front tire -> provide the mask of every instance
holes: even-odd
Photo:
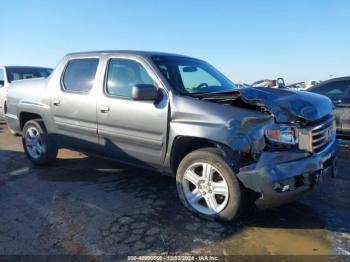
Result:
[[[56,144],[52,140],[46,130],[43,122],[40,118],[35,120],[31,120],[26,123],[23,128],[22,142],[24,150],[27,156],[32,163],[36,165],[45,165],[50,163],[56,159],[58,151]]]
[[[176,177],[178,194],[182,203],[190,210],[209,220],[227,221],[231,221],[235,219],[239,216],[244,205],[245,193],[244,189],[237,179],[233,170],[224,159],[219,149],[215,148],[204,148],[192,152],[185,157],[181,162],[178,168]]]

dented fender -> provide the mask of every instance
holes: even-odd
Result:
[[[239,124],[235,121],[230,122],[229,126],[229,130],[232,130],[232,138],[230,142],[230,148],[234,151],[242,152],[243,153],[248,153],[252,155],[258,154],[265,148],[266,144],[264,133],[266,128],[274,123],[274,120],[272,116],[267,116],[265,117],[261,117],[257,118],[253,117],[246,117]]]

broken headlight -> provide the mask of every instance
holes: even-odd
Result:
[[[284,126],[272,126],[274,127],[267,128],[265,131],[265,135],[267,139],[271,142],[276,143],[291,145],[297,145],[299,141],[298,140],[298,130],[296,127]]]

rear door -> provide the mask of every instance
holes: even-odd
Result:
[[[134,164],[146,167],[156,167],[161,165],[165,156],[166,147],[168,108],[168,97],[166,91],[160,87],[161,85],[150,65],[144,60],[140,58],[131,56],[113,56],[106,59],[105,80],[100,89],[100,94],[97,105],[98,129],[101,144],[107,157],[110,157],[120,161]],[[160,98],[156,101],[136,101],[132,99],[131,94],[132,86],[136,84],[153,84],[159,88]]]
[[[99,143],[98,144],[97,126],[96,105],[97,101],[95,93],[95,88],[97,81],[99,57],[88,57],[86,58],[76,58],[68,60],[62,74],[55,82],[52,87],[51,105],[54,122],[59,142],[65,147],[90,152],[94,152],[98,151]]]

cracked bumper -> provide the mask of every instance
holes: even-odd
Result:
[[[305,193],[313,189],[315,185],[327,173],[334,172],[336,164],[336,159],[338,147],[338,141],[334,138],[326,148],[321,152],[315,154],[299,151],[267,152],[262,153],[261,157],[257,163],[241,168],[237,176],[245,187],[262,194],[260,198],[255,201],[256,205],[263,208],[277,206],[293,201]],[[289,185],[288,190],[282,191],[276,190],[275,184]]]

